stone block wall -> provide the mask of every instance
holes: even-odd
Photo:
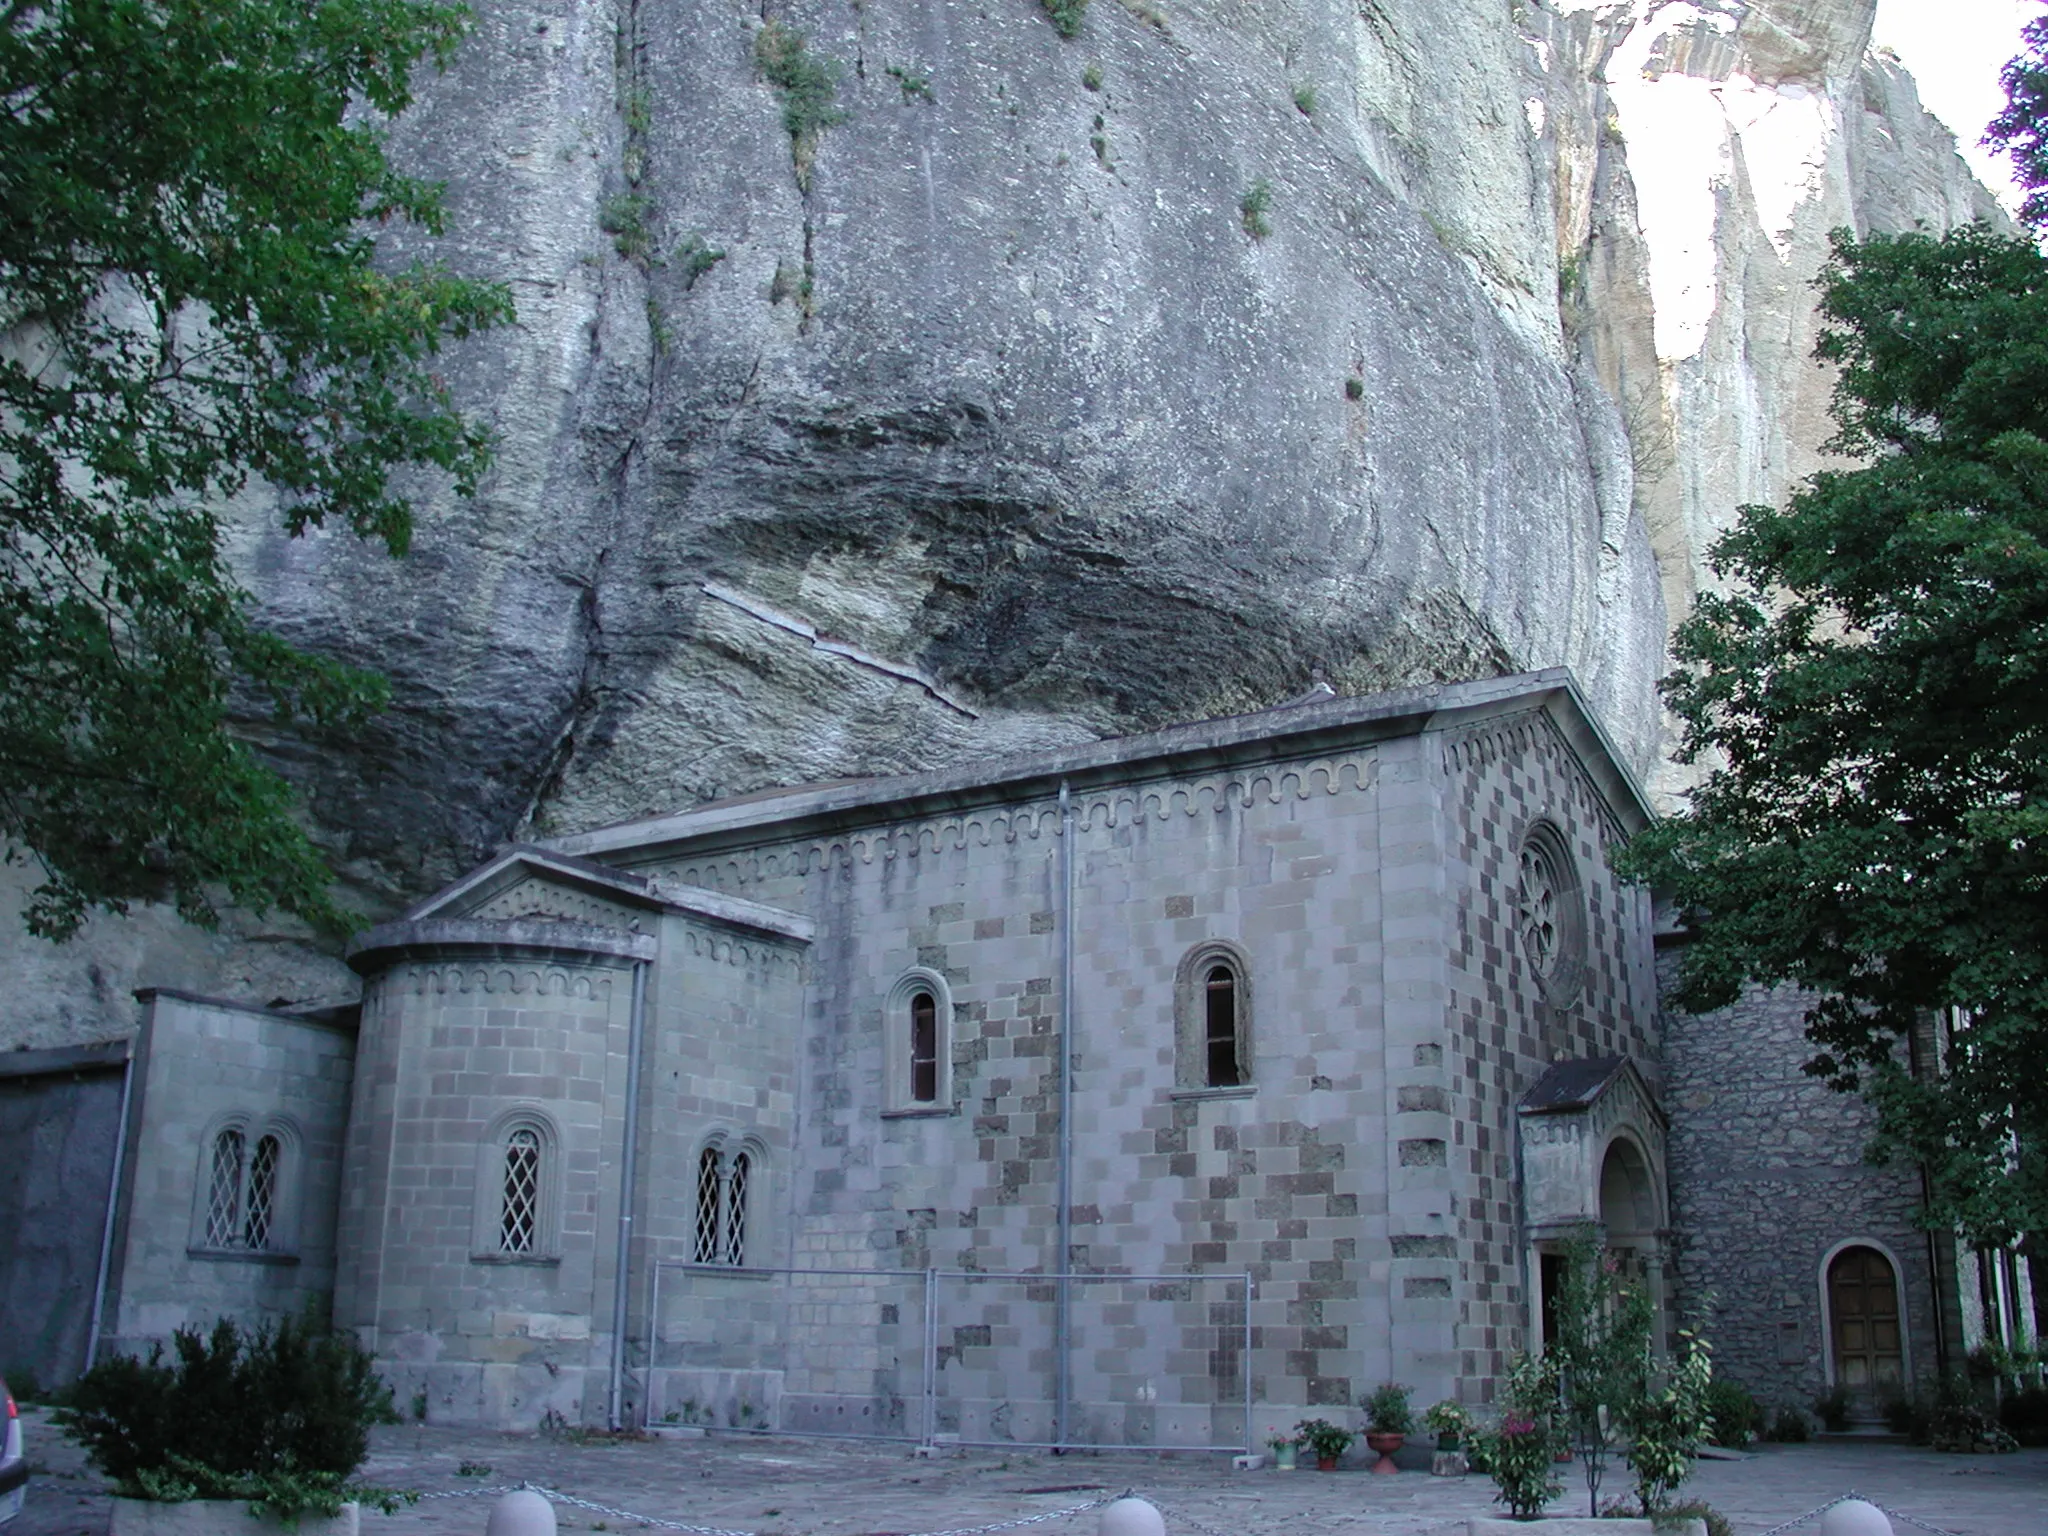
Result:
[[[348,1114],[355,1040],[352,1028],[300,1016],[167,991],[144,992],[118,1216],[103,1349],[138,1350],[182,1327],[205,1328],[223,1314],[251,1323],[326,1308],[333,1291],[336,1255],[334,1237],[342,1142]],[[265,1134],[278,1134],[285,1143],[269,1240],[263,1247],[238,1247],[239,1235],[216,1240],[208,1231],[215,1141],[229,1124],[242,1127],[250,1153]]]
[[[1666,1024],[1670,1167],[1680,1302],[1692,1306],[1711,1298],[1717,1374],[1742,1383],[1767,1404],[1808,1409],[1830,1380],[1822,1298],[1824,1263],[1845,1242],[1869,1243],[1889,1255],[1902,1274],[1907,1374],[1925,1380],[1937,1374],[1937,1289],[1927,1238],[1912,1222],[1920,1187],[1913,1167],[1872,1167],[1863,1156],[1874,1126],[1873,1111],[1854,1095],[1830,1093],[1800,1070],[1813,1051],[1804,1036],[1805,997],[1795,989],[1752,990],[1733,1006],[1700,1016],[1674,1015]],[[1659,953],[1660,969],[1673,976],[1679,952],[1674,945]]]
[[[1455,1374],[1468,1401],[1486,1402],[1511,1353],[1531,1346],[1516,1105],[1524,1093],[1553,1061],[1602,1056],[1629,1055],[1655,1085],[1658,1072],[1647,897],[1616,880],[1607,858],[1623,834],[1619,822],[1540,710],[1442,733],[1432,746],[1443,795],[1444,973],[1433,1007],[1417,1008],[1407,1044],[1416,1054],[1416,1101],[1450,1104],[1449,1175],[1442,1182],[1453,1196],[1457,1286]],[[1521,848],[1539,819],[1561,832],[1580,885],[1585,918],[1583,974],[1568,997],[1538,985],[1517,929]]]
[[[630,962],[596,957],[586,961],[557,956],[422,959],[385,969],[367,987],[349,1157],[349,1203],[342,1220],[343,1265],[336,1320],[359,1330],[404,1406],[422,1406],[430,1420],[531,1428],[550,1410],[577,1424],[604,1414],[631,981]],[[506,1116],[531,1113],[544,1128],[542,1213],[533,1252],[498,1252]]]
[[[69,1382],[83,1369],[113,1167],[129,1041],[0,1054],[0,1206],[0,1345],[0,1364],[17,1392],[32,1379],[44,1387]]]
[[[1235,1294],[1213,1281],[1197,1294],[1076,1300],[1075,1339],[1097,1325],[1109,1342],[1075,1372],[1079,1434],[1241,1437],[1243,1371],[1252,1376],[1257,1434],[1313,1411],[1346,1419],[1360,1394],[1393,1377],[1427,1400],[1458,1393],[1480,1402],[1520,1336],[1523,1308],[1514,1101],[1554,1056],[1652,1052],[1647,906],[1606,872],[1615,815],[1540,716],[1522,716],[1481,736],[1401,735],[1323,757],[1086,789],[1076,794],[1074,1266],[1083,1271],[1254,1276],[1252,1358],[1225,1333]],[[834,1269],[1044,1271],[1057,1267],[1060,806],[1044,794],[1017,803],[858,826],[793,842],[765,827],[756,846],[652,858],[641,871],[808,912],[817,922],[788,1246],[790,1263]],[[987,1283],[940,1302],[942,1427],[1041,1438],[1052,1389],[1052,1287]],[[1570,833],[1588,904],[1588,976],[1576,1007],[1549,1018],[1517,972],[1512,920],[1518,837],[1539,811]],[[1193,947],[1231,943],[1247,961],[1252,1081],[1242,1089],[1188,1091],[1176,1066],[1176,971]],[[913,969],[942,980],[952,1005],[951,1100],[936,1113],[891,1111],[887,1041],[891,990]],[[871,1394],[885,1416],[914,1384],[912,1350],[877,1346]],[[887,1283],[870,1298],[869,1342],[909,1328],[912,1308]],[[1148,1326],[1114,1333],[1151,1306]]]

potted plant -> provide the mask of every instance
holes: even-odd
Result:
[[[1461,1405],[1452,1400],[1444,1400],[1432,1406],[1422,1416],[1422,1425],[1436,1435],[1436,1450],[1444,1452],[1460,1451],[1472,1426],[1471,1416]]]
[[[1276,1434],[1267,1439],[1266,1443],[1269,1449],[1273,1453],[1275,1469],[1279,1471],[1296,1471],[1299,1442],[1293,1438]]]
[[[1305,1444],[1316,1457],[1318,1469],[1324,1471],[1335,1471],[1339,1459],[1356,1437],[1354,1433],[1321,1418],[1300,1421],[1296,1426],[1301,1443]]]
[[[76,1382],[58,1419],[82,1444],[91,1460],[115,1484],[112,1536],[161,1536],[175,1530],[215,1533],[273,1531],[294,1526],[300,1536],[354,1533],[358,1503],[367,1502],[390,1512],[416,1495],[362,1485],[352,1479],[367,1453],[370,1424],[400,1422],[371,1359],[350,1336],[291,1319],[245,1334],[224,1317],[208,1335],[181,1329],[175,1334],[170,1362],[158,1344],[146,1359],[116,1356],[103,1360]]]
[[[1413,1426],[1413,1417],[1409,1402],[1411,1388],[1388,1381],[1382,1384],[1360,1402],[1368,1418],[1366,1443],[1379,1457],[1370,1470],[1376,1474],[1387,1475],[1399,1471],[1392,1455],[1400,1450]]]

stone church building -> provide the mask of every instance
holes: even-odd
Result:
[[[1418,1400],[1490,1401],[1510,1355],[1540,1339],[1558,1243],[1589,1222],[1645,1277],[1668,1322],[1712,1295],[1719,1368],[1771,1400],[1803,1406],[1837,1383],[1863,1408],[2030,1318],[2023,1262],[1956,1252],[1913,1228],[1914,1176],[1862,1164],[1864,1109],[1803,1079],[1798,1000],[1764,996],[1705,1020],[1663,1013],[1657,975],[1673,954],[1647,891],[1619,884],[1607,861],[1652,814],[1562,671],[1298,705],[963,769],[775,791],[513,849],[353,944],[360,1009],[283,1013],[163,991],[142,994],[91,1324],[93,1349],[132,1348],[223,1312],[254,1318],[325,1305],[374,1350],[402,1405],[449,1423],[693,1423],[1025,1443],[1239,1446],[1398,1379]]]

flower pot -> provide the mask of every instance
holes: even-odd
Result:
[[[1338,1461],[1337,1456],[1326,1456],[1318,1455],[1317,1460],[1317,1470],[1325,1472],[1332,1472],[1337,1469]]]
[[[1367,1430],[1365,1437],[1366,1443],[1380,1458],[1369,1468],[1372,1473],[1386,1475],[1397,1473],[1399,1469],[1393,1460],[1394,1453],[1399,1451],[1405,1442],[1405,1434]]]
[[[1290,1443],[1275,1449],[1275,1470],[1289,1472],[1297,1469],[1298,1447]]]

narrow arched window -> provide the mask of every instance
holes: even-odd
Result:
[[[240,1128],[230,1127],[219,1132],[215,1139],[211,1161],[205,1242],[209,1248],[228,1248],[238,1246],[241,1232],[242,1185],[245,1138]]]
[[[722,1262],[732,1266],[744,1265],[746,1209],[751,1160],[746,1152],[742,1151],[734,1155],[726,1184]]]
[[[920,990],[913,994],[910,1003],[910,1100],[924,1106],[938,1101],[938,1033],[937,1000],[930,991]]]
[[[719,1262],[721,1187],[720,1156],[716,1149],[707,1147],[700,1156],[697,1183],[693,1257],[695,1263],[710,1264]]]
[[[1230,940],[1214,939],[1195,946],[1184,954],[1175,972],[1174,1020],[1175,1036],[1175,1089],[1185,1093],[1250,1089],[1254,1081],[1252,990],[1248,958],[1243,950]]]
[[[513,1130],[507,1138],[504,1165],[502,1209],[499,1238],[499,1252],[511,1254],[526,1254],[536,1251],[541,1189],[541,1138],[534,1128],[523,1126]]]
[[[885,1085],[884,1113],[896,1114],[927,1114],[951,1112],[953,1105],[951,1074],[953,1004],[946,978],[938,971],[918,966],[899,977],[890,990],[883,1009]]]
[[[253,1250],[269,1249],[277,1215],[279,1167],[282,1155],[282,1144],[276,1135],[267,1134],[257,1140],[250,1162],[246,1181],[242,1230],[243,1246]]]
[[[1204,986],[1206,1063],[1206,1085],[1213,1087],[1236,1087],[1241,1083],[1238,1019],[1238,977],[1228,965],[1218,964],[1209,969]]]

